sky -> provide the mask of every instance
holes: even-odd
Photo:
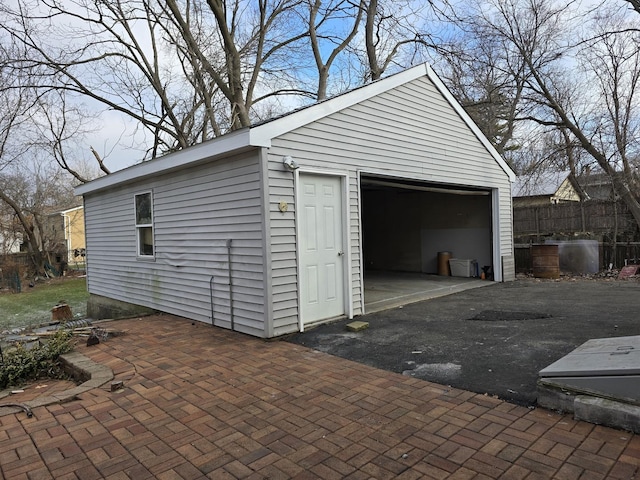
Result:
[[[140,162],[145,156],[145,152],[139,148],[145,141],[145,133],[134,120],[128,119],[123,115],[111,110],[106,110],[102,107],[89,102],[89,109],[100,113],[101,125],[97,130],[88,134],[84,140],[78,146],[77,155],[88,163],[94,159],[89,147],[94,148],[101,156],[110,170],[115,171]],[[301,103],[300,98],[293,98],[281,97],[280,103],[285,111],[299,107]],[[143,26],[139,32],[139,37],[144,45],[149,49],[148,34]],[[416,1],[421,7],[426,4],[422,1]],[[334,71],[333,76],[337,77],[338,73]],[[402,2],[398,2],[393,6],[398,6]],[[389,72],[394,69],[391,65]],[[326,58],[328,51],[324,52]],[[360,42],[357,38],[354,42]]]
[[[101,128],[87,135],[84,141],[79,145],[80,149],[78,155],[91,164],[95,159],[89,147],[94,148],[105,162],[106,166],[113,172],[137,164],[144,158],[145,152],[136,146],[143,142],[144,134],[137,129],[135,120],[125,118],[120,114],[109,110],[100,112],[100,118]]]
[[[90,147],[94,148],[104,160],[108,168],[113,172],[140,162],[145,156],[145,151],[139,147],[145,144],[145,133],[134,120],[130,119],[119,113],[111,110],[104,110],[104,106],[89,103],[87,108],[100,113],[100,125],[96,130],[87,134],[85,139],[78,143],[76,155],[89,163],[95,162]],[[284,99],[284,109],[291,109],[300,105],[300,99],[291,99],[289,104]],[[141,28],[140,37],[145,43],[145,30]],[[592,4],[595,0],[585,0],[585,4]],[[12,3],[17,0],[8,0]],[[424,4],[423,0],[419,2]]]

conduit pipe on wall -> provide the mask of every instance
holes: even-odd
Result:
[[[212,326],[215,326],[214,309],[214,308],[213,285],[215,277],[216,276],[211,276],[210,281],[209,279],[210,299],[210,304],[211,314]]]
[[[233,303],[233,292],[232,275],[231,252],[232,239],[228,239],[226,243],[227,248],[228,266],[229,297],[230,307],[230,314],[231,330],[235,332],[234,318]]]

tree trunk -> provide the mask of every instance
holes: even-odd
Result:
[[[620,196],[627,206],[632,214],[637,224],[640,226],[640,203],[631,190],[628,184],[622,176],[614,173],[612,177],[612,182],[616,191]]]
[[[570,131],[580,143],[584,150],[592,156],[603,170],[611,177],[614,188],[628,207],[635,220],[637,225],[640,226],[640,204],[634,195],[624,174],[616,171],[602,152],[598,150],[581,129],[572,121],[570,117],[561,105],[560,105],[529,57],[526,61],[531,72],[543,96],[562,122],[562,126]]]
[[[618,263],[617,258],[618,258],[617,251],[617,247],[618,225],[618,215],[617,200],[614,193],[614,200],[613,198],[614,208],[614,221],[613,244],[613,263],[614,267],[618,267]]]
[[[17,203],[0,190],[0,199],[8,205],[9,205],[16,215],[23,229],[26,236],[27,244],[30,256],[37,275],[46,275],[45,266],[45,260],[33,223],[28,220]]]
[[[378,80],[382,74],[378,61],[378,58],[376,50],[377,39],[375,39],[375,19],[378,8],[378,4],[377,0],[370,0],[368,6],[365,27],[365,45],[370,71],[370,76],[372,81]]]

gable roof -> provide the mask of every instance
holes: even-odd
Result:
[[[82,195],[108,188],[112,186],[134,181],[149,175],[164,173],[189,165],[227,155],[261,147],[270,147],[273,139],[303,126],[381,94],[424,76],[428,77],[447,101],[513,182],[516,177],[513,171],[495,149],[429,65],[425,63],[328,99],[294,111],[277,118],[238,130],[150,161],[144,162],[99,178],[75,188],[75,194]]]
[[[512,187],[512,197],[547,196],[554,195],[565,181],[569,178],[570,171],[545,171],[545,172],[522,176],[518,176]]]

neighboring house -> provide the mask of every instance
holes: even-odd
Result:
[[[525,207],[538,206],[545,206],[551,204],[556,204],[566,202],[579,202],[581,199],[579,187],[571,177],[569,171],[546,171],[518,177],[512,187],[513,197],[513,203],[514,207],[527,206]]]
[[[309,325],[342,316],[350,318],[365,313],[365,276],[372,269],[436,273],[438,251],[449,250],[458,258],[477,259],[480,265],[492,265],[496,282],[515,279],[512,236],[511,183],[516,177],[428,65],[421,65],[273,120],[107,175],[75,189],[85,200],[88,265],[88,288],[93,302],[109,304],[114,300],[139,305],[261,337],[272,337],[302,330]]]
[[[85,242],[84,211],[84,206],[77,207],[49,214],[46,218],[45,233],[46,249],[59,257],[55,259],[56,263],[64,261],[68,263],[77,262],[84,262]]]

